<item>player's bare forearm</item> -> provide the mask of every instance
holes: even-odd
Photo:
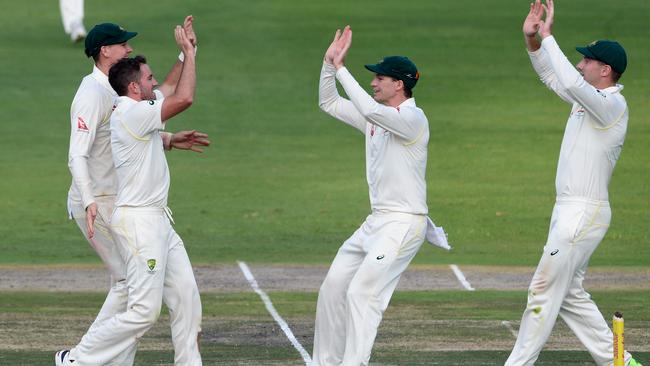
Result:
[[[182,72],[183,65],[184,53],[183,56],[179,56],[179,58],[174,64],[162,84],[158,89],[162,92],[165,97],[174,94]],[[187,15],[184,21],[183,28],[187,37],[194,48],[194,53],[195,55],[198,42],[196,35],[193,28],[193,15]]]
[[[161,118],[164,122],[188,108],[192,105],[195,91],[196,81],[195,59],[194,48],[186,34],[184,28],[177,26],[175,32],[176,40],[178,45],[181,49],[184,56],[180,78],[173,94],[164,99],[161,111]]]
[[[181,73],[183,64],[180,60],[177,60],[163,82],[158,88],[162,93],[166,97],[170,95],[174,94],[177,85],[180,78]]]
[[[524,35],[526,46],[529,51],[534,52],[538,50],[541,46],[541,42],[538,36],[537,35],[531,36]]]

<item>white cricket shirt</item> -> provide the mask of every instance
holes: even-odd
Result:
[[[70,114],[71,120],[71,129],[68,164],[72,175],[72,183],[69,190],[68,199],[73,202],[81,202],[85,208],[93,202],[95,196],[108,196],[116,194],[116,177],[111,156],[110,139],[110,126],[109,121],[117,95],[109,84],[108,77],[95,66],[92,73],[83,78],[72,103]]]
[[[110,123],[111,129],[111,142],[113,161],[117,174],[118,187],[115,206],[148,207],[166,207],[170,182],[169,170],[164,152],[161,133],[165,126],[161,119],[161,109],[164,99],[137,101],[125,96],[118,98],[117,106],[112,115]]]
[[[573,105],[567,122],[560,152],[556,176],[556,192],[558,197],[583,197],[595,200],[608,201],[608,187],[613,171],[622,149],[628,124],[628,109],[625,99],[620,92],[624,87],[620,84],[600,90],[587,83],[577,70],[567,59],[560,49],[553,36],[543,39],[541,49],[528,53],[534,68],[546,86],[567,102]]]
[[[408,99],[396,108],[377,103],[356,81],[345,67],[336,70],[334,66],[324,62],[321,73],[319,89],[319,102],[321,109],[336,118],[356,128],[365,134],[366,146],[366,173],[372,210],[393,211],[414,214],[428,214],[426,201],[426,182],[427,146],[429,138],[429,130],[428,121],[423,111],[417,107],[413,98]],[[335,76],[339,80],[350,100],[339,96],[336,86]]]

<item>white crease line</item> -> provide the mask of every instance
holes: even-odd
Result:
[[[457,265],[453,264],[450,267],[456,276],[459,281],[467,291],[473,291],[475,290],[471,285],[466,279],[464,275]]]
[[[516,331],[514,330],[510,321],[502,321],[501,324],[508,329],[515,339],[516,339],[518,335]]]
[[[305,362],[306,365],[311,365],[312,360],[309,354],[302,346],[296,338],[286,322],[279,314],[274,307],[269,297],[259,286],[252,273],[246,263],[241,261],[237,261],[238,264],[245,277],[253,289],[260,297],[264,303],[267,310],[278,324],[294,347],[300,354]]]

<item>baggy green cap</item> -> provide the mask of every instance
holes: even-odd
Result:
[[[386,56],[383,60],[376,64],[371,64],[365,65],[365,68],[377,74],[390,76],[403,81],[406,87],[410,89],[414,88],[420,76],[416,66],[411,60],[404,56]]]
[[[94,26],[87,35],[85,41],[85,53],[87,57],[89,57],[97,55],[102,46],[124,43],[138,34],[137,32],[129,32],[115,23],[103,23]]]
[[[627,64],[627,60],[626,53],[622,46],[618,42],[609,40],[598,40],[593,42],[585,47],[576,47],[576,50],[586,57],[600,61],[611,66],[613,70],[621,74],[626,70]]]

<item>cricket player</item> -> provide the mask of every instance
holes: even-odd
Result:
[[[127,304],[126,265],[109,231],[108,221],[113,210],[117,188],[117,179],[111,155],[109,121],[117,95],[110,85],[107,74],[112,65],[129,54],[132,50],[128,41],[138,33],[127,31],[115,24],[103,23],[94,27],[88,35],[85,52],[88,57],[93,57],[95,64],[92,73],[84,78],[77,92],[71,108],[71,133],[69,155],[69,166],[73,178],[68,197],[68,212],[109,270],[111,277],[111,287],[105,302],[97,317],[88,332],[92,332],[98,324],[118,313],[125,311]],[[166,150],[173,148],[201,152],[197,145],[208,145],[207,135],[193,131],[183,131],[172,135],[166,132],[163,136]],[[173,92],[172,83],[179,78],[181,62],[177,62],[174,68],[161,88],[168,93]],[[135,348],[120,354],[110,365],[132,365],[135,352]],[[173,318],[178,311],[172,314],[172,335],[181,334],[185,326]],[[178,304],[182,304],[178,297],[170,293],[165,300],[169,308],[178,308]],[[192,28],[193,17],[188,16],[184,24],[196,43],[196,37]],[[58,366],[69,351],[65,350],[57,353],[55,357]]]
[[[62,365],[103,365],[136,345],[139,338],[157,321],[164,296],[172,294],[179,300],[178,304],[168,305],[172,318],[172,335],[175,339],[175,365],[197,366],[202,364],[198,346],[201,316],[200,297],[190,262],[182,241],[172,228],[171,211],[166,207],[170,180],[161,134],[167,120],[189,107],[193,101],[196,80],[194,47],[184,28],[178,25],[175,30],[176,41],[182,51],[184,60],[177,85],[172,93],[158,100],[154,92],[157,82],[144,58],[140,56],[122,59],[112,66],[109,73],[109,82],[120,97],[110,120],[112,155],[118,178],[118,193],[109,226],[126,265],[127,310],[111,317],[95,327],[93,331],[86,334],[79,345],[62,357]],[[182,324],[182,328],[173,327],[175,322]]]
[[[617,83],[627,66],[626,54],[620,43],[601,39],[584,47],[575,48],[585,57],[574,68],[562,52],[551,32],[554,18],[554,2],[549,0],[545,4],[535,0],[523,25],[525,41],[533,67],[544,84],[572,106],[561,147],[556,178],[556,203],[552,214],[548,238],[540,261],[529,288],[527,306],[522,318],[516,344],[505,364],[509,366],[533,365],[550,334],[559,314],[588,350],[597,365],[613,365],[613,337],[610,328],[595,304],[582,286],[589,259],[602,240],[610,224],[611,212],[608,200],[608,185],[623,145],[628,123],[628,109],[625,98],[621,94],[623,86]],[[626,352],[625,361],[628,366],[640,365]]]
[[[368,95],[345,67],[344,61],[352,41],[352,31],[349,26],[342,31],[337,31],[334,40],[326,52],[321,72],[319,90],[319,104],[323,111],[355,128],[365,135],[366,147],[366,171],[372,212],[358,230],[342,244],[319,291],[316,315],[313,356],[314,366],[344,365],[349,366],[368,365],[378,326],[400,277],[423,243],[428,226],[425,176],[429,135],[428,121],[423,111],[417,107],[411,93],[419,78],[416,66],[407,57],[393,56],[384,58],[381,63],[364,66],[375,74],[371,84],[375,96]],[[338,95],[335,79],[339,81],[350,100]]]
[[[62,23],[66,34],[70,36],[72,42],[79,42],[85,38],[87,34],[83,21],[84,15],[84,0],[59,0]]]

